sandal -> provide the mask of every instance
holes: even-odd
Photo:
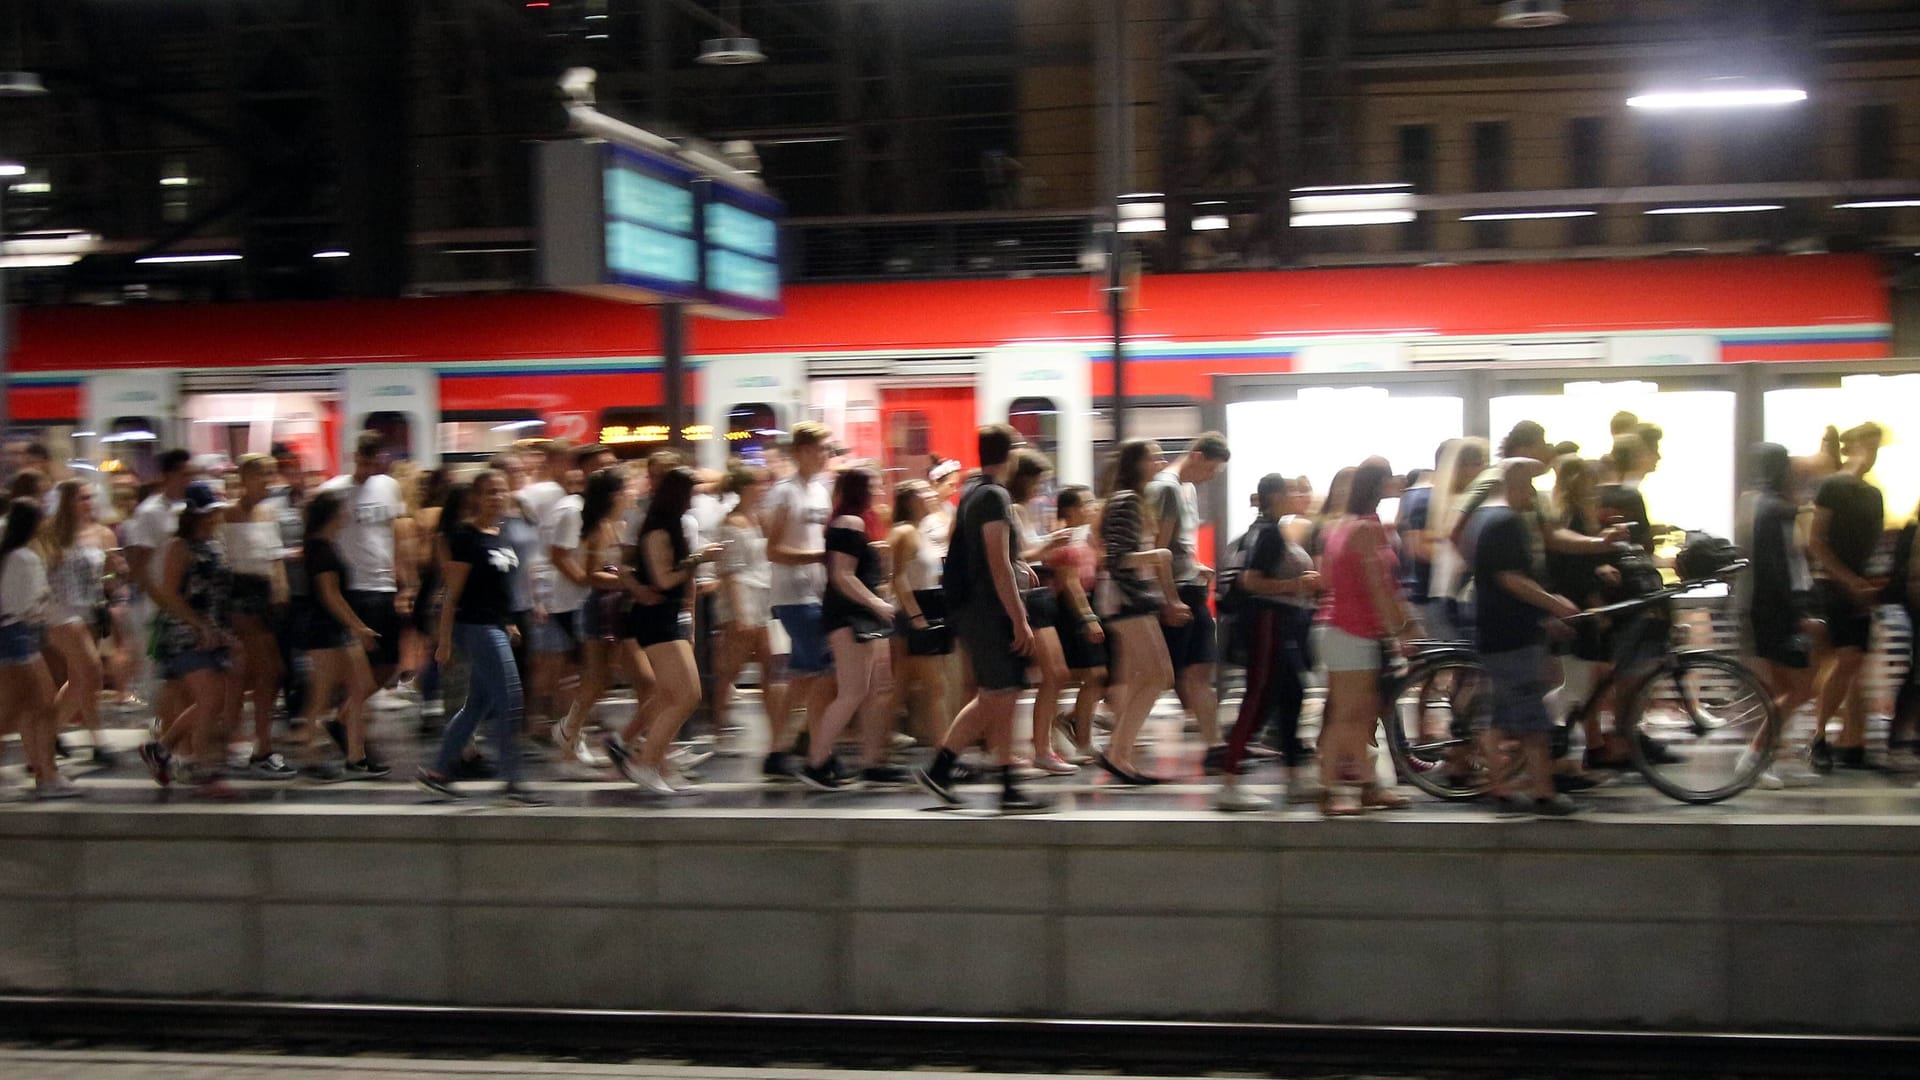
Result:
[[[1321,792],[1318,802],[1320,815],[1324,818],[1349,817],[1358,816],[1364,814],[1364,809],[1359,799],[1358,788],[1342,784],[1328,786]]]
[[[1389,810],[1405,809],[1411,805],[1411,799],[1379,784],[1368,784],[1362,790],[1360,805],[1366,809]]]

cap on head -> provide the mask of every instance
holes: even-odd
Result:
[[[195,481],[187,486],[184,495],[185,504],[184,513],[205,513],[225,508],[229,504],[220,495],[211,484],[204,481]]]

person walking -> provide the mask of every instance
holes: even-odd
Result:
[[[79,788],[58,772],[56,755],[57,727],[54,708],[56,690],[43,655],[46,619],[53,601],[43,559],[32,547],[44,516],[40,499],[16,499],[9,505],[0,544],[0,708],[21,739],[35,783],[34,796],[43,799],[63,799],[81,795]]]
[[[390,474],[384,438],[378,432],[364,431],[356,439],[351,472],[326,483],[321,490],[340,493],[346,502],[347,519],[337,546],[352,586],[346,597],[362,621],[375,632],[368,658],[377,691],[391,684],[399,666],[402,619],[411,614],[416,597],[416,562],[410,544],[401,544],[397,523],[404,515],[405,503],[400,486]]]
[[[895,712],[906,716],[910,735],[930,745],[940,741],[953,717],[947,710],[947,662],[953,646],[945,594],[940,588],[943,552],[924,531],[925,525],[939,516],[937,492],[926,480],[907,480],[896,486],[889,551],[892,562],[896,631],[893,640]]]
[[[339,690],[340,703],[336,719],[324,725],[344,754],[345,765],[317,764],[313,775],[322,780],[383,778],[391,770],[373,760],[367,751],[365,712],[373,690],[373,677],[367,657],[375,633],[347,600],[353,582],[337,545],[347,523],[346,501],[338,492],[322,492],[304,503],[301,562],[311,588],[304,609],[295,621],[299,633],[295,645],[304,657],[307,674],[302,718],[309,734],[322,731],[321,717]]]
[[[1208,774],[1220,773],[1228,750],[1219,731],[1215,675],[1217,656],[1216,625],[1210,602],[1214,570],[1198,559],[1197,538],[1200,519],[1197,487],[1217,477],[1231,457],[1225,435],[1207,431],[1170,467],[1158,473],[1145,491],[1156,521],[1155,547],[1168,549],[1178,596],[1191,615],[1182,623],[1163,622],[1162,630],[1175,674],[1175,691],[1184,710],[1193,718],[1205,750],[1201,769]]]
[[[713,714],[716,727],[724,736],[733,727],[730,717],[737,684],[745,665],[751,662],[758,666],[764,711],[768,717],[784,716],[783,689],[778,680],[778,658],[773,649],[770,630],[772,565],[767,556],[767,539],[761,525],[761,512],[772,479],[766,468],[735,459],[730,465],[724,488],[737,500],[717,530],[725,553],[718,564],[717,618],[721,636],[714,688]]]
[[[828,585],[823,597],[823,618],[833,655],[837,693],[809,734],[809,753],[799,779],[814,790],[829,791],[841,789],[843,771],[833,752],[839,735],[857,714],[861,719],[864,765],[861,777],[867,783],[889,785],[910,780],[910,773],[887,762],[888,728],[886,707],[891,695],[890,641],[893,631],[895,608],[881,596],[885,576],[880,556],[867,536],[866,517],[872,508],[873,473],[863,467],[844,470],[835,483],[833,512],[824,538],[828,555]]]
[[[274,470],[273,460],[265,455],[249,455],[241,459],[238,471],[241,489],[239,498],[226,508],[221,529],[222,542],[233,573],[232,618],[239,662],[227,706],[226,728],[229,732],[238,731],[248,694],[252,695],[253,743],[246,774],[257,779],[289,780],[298,774],[274,748],[273,733],[275,706],[282,678],[279,644],[275,636],[276,612],[288,604],[289,592],[283,565],[280,524],[273,508],[266,503]]]
[[[1171,552],[1152,543],[1159,526],[1143,494],[1162,453],[1157,443],[1147,440],[1132,440],[1122,446],[1115,463],[1112,490],[1102,510],[1100,530],[1104,567],[1102,611],[1116,676],[1109,683],[1108,697],[1114,712],[1114,726],[1105,751],[1095,754],[1095,762],[1122,784],[1148,787],[1159,780],[1141,771],[1134,758],[1138,735],[1159,696],[1173,685],[1174,671],[1161,625],[1181,625],[1194,617],[1180,598],[1171,571]]]
[[[1821,481],[1814,499],[1815,513],[1807,549],[1814,562],[1827,631],[1828,648],[1819,679],[1816,726],[1809,752],[1814,768],[1867,768],[1863,713],[1858,709],[1848,710],[1837,740],[1829,744],[1825,730],[1851,694],[1859,693],[1860,676],[1884,580],[1874,580],[1870,567],[1885,530],[1884,499],[1880,489],[1866,479],[1876,464],[1883,430],[1876,424],[1866,422],[1841,435],[1842,470]]]
[[[110,562],[107,550],[113,546],[112,532],[96,520],[94,487],[71,477],[56,487],[56,507],[50,522],[42,526],[39,547],[49,581],[52,601],[46,627],[47,644],[61,659],[66,677],[54,699],[56,733],[77,718],[92,736],[92,759],[95,764],[111,768],[115,757],[106,745],[100,721],[99,696],[104,683],[104,671],[98,642],[105,599],[104,584]]]
[[[831,481],[827,474],[829,428],[807,420],[794,424],[790,438],[794,473],[774,485],[767,500],[766,532],[771,570],[772,615],[779,621],[790,642],[782,713],[770,714],[771,742],[763,773],[767,778],[784,779],[794,771],[788,754],[799,751],[792,734],[790,712],[795,709],[806,710],[806,731],[814,728],[835,690],[831,676],[832,660],[822,619],[822,600],[826,582],[824,532],[832,507]]]
[[[142,749],[142,757],[163,787],[181,771],[204,793],[219,798],[230,794],[220,779],[226,758],[226,703],[231,687],[232,624],[231,619],[232,572],[217,532],[227,505],[209,484],[197,481],[187,487],[177,536],[164,548],[154,596],[157,607],[154,650],[160,676],[181,708]],[[191,764],[185,771],[172,762],[177,752],[186,754]]]

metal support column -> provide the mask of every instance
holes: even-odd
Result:
[[[1117,445],[1126,441],[1127,397],[1125,362],[1126,259],[1128,246],[1119,228],[1119,197],[1130,192],[1132,169],[1132,130],[1127,51],[1126,0],[1105,0],[1095,52],[1108,97],[1107,108],[1102,111],[1102,191],[1109,231],[1106,253],[1107,271],[1105,288],[1111,335],[1113,441]]]
[[[665,424],[668,428],[668,445],[682,450],[685,446],[685,432],[688,422],[684,389],[687,339],[687,320],[684,304],[664,304],[660,308],[663,367]]]

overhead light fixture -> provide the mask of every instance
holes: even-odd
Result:
[[[104,437],[99,440],[102,444],[125,442],[144,442],[157,441],[157,435],[149,430],[139,429],[116,433]]]
[[[239,261],[244,256],[237,253],[207,253],[205,254],[186,254],[149,256],[136,259],[136,264],[153,265],[207,263]]]
[[[1412,210],[1357,210],[1320,212],[1291,215],[1289,223],[1293,227],[1311,227],[1390,224],[1401,224],[1414,221],[1417,215]]]
[[[1834,209],[1892,209],[1920,207],[1920,198],[1914,199],[1895,199],[1848,202],[1834,205]]]
[[[1563,24],[1570,19],[1565,12],[1562,0],[1504,0],[1494,21],[1496,26],[1509,29],[1526,29],[1541,28]]]
[[[10,185],[10,190],[20,194],[49,194],[52,190],[51,182],[39,181],[30,181]]]
[[[334,249],[315,252],[312,257],[315,259],[335,259],[346,258],[351,255],[347,250]]]
[[[1194,231],[1220,231],[1230,229],[1229,219],[1224,215],[1213,215],[1197,216],[1192,219],[1189,227]]]
[[[1754,107],[1778,107],[1806,101],[1809,96],[1804,89],[1788,87],[1754,87],[1723,84],[1743,80],[1711,80],[1700,88],[1657,91],[1628,97],[1626,104],[1632,108],[1663,111]]]
[[[0,255],[0,268],[13,269],[54,268],[70,266],[78,262],[82,256],[75,254]]]
[[[1153,233],[1165,231],[1165,220],[1154,216],[1153,218],[1141,218],[1123,219],[1117,224],[1118,232],[1125,234],[1140,233]]]
[[[542,419],[525,419],[501,423],[490,428],[491,431],[498,432],[516,431],[545,426],[547,422]]]
[[[1507,211],[1477,213],[1462,216],[1459,221],[1470,222],[1537,220],[1590,217],[1597,215],[1597,211],[1589,209],[1569,210]]]
[[[1385,182],[1377,183],[1305,186],[1291,189],[1293,194],[1380,191],[1410,189],[1412,185],[1407,182]]]
[[[734,66],[754,64],[766,61],[767,57],[760,47],[758,40],[750,37],[739,36],[708,39],[702,41],[696,63],[712,66]]]
[[[584,40],[609,40],[609,35],[603,32],[601,33],[593,33],[585,35]]]
[[[83,431],[75,431],[70,433],[70,438],[88,438],[96,436],[97,432],[89,430]]]
[[[1735,205],[1687,206],[1653,208],[1643,212],[1648,216],[1658,216],[1704,214],[1726,214],[1777,211],[1785,209],[1781,204],[1739,204]]]
[[[16,162],[0,162],[0,177],[16,177],[25,175],[27,170],[24,165]]]
[[[0,72],[0,97],[26,97],[44,95],[48,92],[38,73],[23,71]]]
[[[159,181],[160,185],[166,187],[179,187],[190,186],[192,182],[191,178],[183,175],[162,176]]]

